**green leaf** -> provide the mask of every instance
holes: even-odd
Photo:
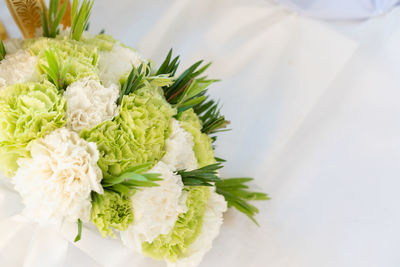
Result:
[[[136,69],[133,65],[131,71],[127,79],[121,87],[121,91],[120,96],[117,102],[118,105],[120,105],[122,101],[124,95],[128,95],[139,89],[144,85],[144,81],[148,78],[147,72],[150,68],[150,66],[144,63],[143,63]]]
[[[182,182],[183,180],[184,185],[191,186],[196,186],[200,185],[207,186],[212,186],[211,182],[212,183],[219,181],[221,179],[217,176],[217,172],[220,168],[224,167],[220,163],[216,163],[194,170],[190,171],[182,170],[177,171],[176,173],[182,177]]]
[[[46,73],[49,81],[53,83],[59,90],[63,90],[66,89],[67,85],[66,80],[66,75],[71,65],[71,62],[69,62],[63,66],[62,65],[53,50],[49,49],[44,51],[46,58],[47,62],[47,66],[43,64],[40,65],[40,69],[41,67]]]
[[[44,37],[55,38],[58,33],[58,27],[66,11],[68,1],[65,1],[63,5],[59,7],[60,0],[50,0],[49,4],[49,8],[47,12],[46,11],[46,7],[44,3],[42,3],[42,9],[41,11],[42,13],[41,17],[42,21],[43,35]]]
[[[82,222],[79,218],[77,223],[78,225],[78,233],[76,237],[75,238],[74,242],[79,242],[77,241],[81,240],[82,228]]]
[[[89,18],[91,14],[91,10],[93,6],[94,2],[95,1],[89,0],[83,0],[81,4],[79,0],[73,0],[72,6],[71,9],[71,25],[70,38],[74,40],[79,41],[81,37],[83,32],[86,28],[88,24]]]
[[[226,120],[224,116],[220,114],[220,110],[219,103],[212,100],[203,102],[201,105],[195,107],[194,110],[199,117],[203,124],[202,131],[207,134],[211,134],[223,131],[227,126],[230,122]]]
[[[245,184],[253,180],[252,178],[244,178],[235,178],[223,179],[215,183],[217,193],[223,195],[225,199],[228,203],[228,206],[236,208],[239,211],[243,213],[251,219],[254,223],[258,225],[257,221],[254,218],[255,215],[259,213],[259,210],[253,205],[247,201],[262,200],[269,200],[270,198],[265,193],[259,192],[253,192],[248,190],[249,186]]]
[[[171,61],[173,51],[171,47],[167,56],[155,74],[156,76],[164,74],[169,75],[167,76],[172,77],[174,76],[179,65],[179,56],[176,57]]]
[[[160,177],[160,174],[154,173],[141,173],[147,170],[153,164],[141,164],[143,165],[134,166],[129,168],[116,177],[111,177],[103,178],[101,182],[104,189],[116,192],[128,196],[133,192],[143,187],[151,187],[160,186],[155,182],[162,180]]]

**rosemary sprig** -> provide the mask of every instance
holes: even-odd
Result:
[[[145,77],[149,74],[149,70],[148,66],[143,63],[136,69],[133,65],[131,71],[127,79],[124,83],[121,88],[120,96],[117,102],[118,105],[120,105],[122,101],[124,95],[128,95],[133,92],[140,88],[144,83],[144,77]],[[142,69],[145,68],[144,70]]]
[[[53,83],[59,90],[63,90],[66,89],[67,85],[66,80],[66,75],[71,65],[71,63],[70,62],[63,66],[58,59],[55,53],[50,49],[44,51],[47,61],[48,66],[41,64],[40,67],[44,69],[46,71],[49,81]]]
[[[184,71],[174,82],[171,86],[163,86],[164,95],[167,101],[178,109],[178,113],[180,113],[199,104],[205,100],[206,98],[205,94],[209,85],[218,80],[209,80],[205,77],[200,77],[209,67],[211,63],[206,64],[205,66],[201,66],[203,62],[202,60],[197,62]],[[155,75],[167,75],[170,77],[174,77],[179,65],[179,55],[172,59],[172,48],[159,68],[155,73]]]
[[[101,182],[104,189],[116,192],[122,195],[130,196],[133,191],[141,187],[151,187],[160,186],[155,182],[162,180],[160,177],[160,174],[152,173],[141,173],[146,170],[150,167],[150,164],[144,164],[133,167],[127,169],[123,172],[117,177],[111,177],[103,178],[102,182]]]
[[[219,159],[217,163],[213,164],[191,171],[181,170],[176,173],[180,175],[185,186],[213,186],[215,185],[217,193],[223,195],[228,204],[229,207],[234,207],[239,211],[243,213],[251,219],[256,224],[258,224],[254,217],[259,211],[256,207],[247,201],[260,200],[269,200],[267,194],[260,192],[254,192],[247,190],[250,188],[245,184],[253,180],[252,178],[238,178],[220,179],[217,175],[217,170],[222,168],[223,159]]]
[[[73,0],[72,6],[71,9],[71,26],[70,37],[71,39],[79,41],[81,37],[83,32],[87,26],[91,12],[92,6],[93,8],[94,1],[90,0],[85,0],[81,3],[80,4],[80,0]]]
[[[223,167],[221,163],[216,163],[194,170],[190,171],[182,170],[177,171],[176,173],[182,177],[182,182],[183,180],[184,185],[191,186],[213,186],[212,182],[213,183],[214,183],[221,180],[220,179],[217,175],[217,171]]]
[[[259,192],[253,192],[248,190],[249,187],[245,184],[253,180],[253,178],[230,178],[228,179],[223,179],[215,183],[217,193],[223,195],[228,204],[229,207],[233,207],[247,216],[257,225],[258,225],[257,221],[254,218],[255,215],[259,213],[259,210],[253,205],[247,201],[260,200],[269,200],[270,198],[265,193]]]
[[[156,75],[160,75],[165,74],[169,76],[170,77],[174,77],[177,69],[179,66],[179,56],[177,56],[171,61],[173,51],[172,48],[171,48],[167,56],[164,61],[159,68],[155,74]]]
[[[193,108],[195,113],[197,114],[202,122],[203,126],[201,131],[209,135],[215,133],[223,131],[227,131],[230,129],[225,129],[230,122],[226,120],[224,116],[220,112],[219,103],[212,100],[207,100],[209,101],[204,101]]]
[[[6,52],[4,44],[2,40],[0,40],[0,61],[4,59],[6,54]]]
[[[81,240],[82,228],[82,222],[79,218],[77,222],[78,228],[78,233],[74,240],[74,242],[79,242],[77,241]]]
[[[59,32],[58,27],[65,13],[67,7],[68,1],[65,1],[63,5],[59,8],[60,0],[50,0],[48,13],[47,11],[46,13],[46,7],[43,1],[42,4],[42,20],[43,36],[45,37],[54,38]]]

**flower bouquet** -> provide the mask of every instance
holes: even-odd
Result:
[[[86,30],[93,2],[74,0],[67,14],[68,1],[51,0],[48,10],[43,4],[41,9],[42,27],[36,30],[36,37],[27,39],[9,39],[0,43],[0,168],[21,196],[25,207],[23,215],[39,223],[60,225],[65,221],[78,223],[78,232],[74,242],[81,240],[82,224],[94,224],[103,237],[119,238],[129,248],[158,260],[165,260],[169,266],[197,266],[219,232],[227,207],[234,207],[255,222],[254,216],[259,210],[248,201],[268,199],[266,194],[249,191],[247,184],[252,178],[237,178],[223,179],[218,176],[225,160],[214,156],[213,146],[220,131],[225,131],[229,122],[221,115],[219,105],[206,94],[209,86],[215,82],[203,75],[209,65],[199,61],[178,74],[179,56],[174,57],[171,49],[162,64],[157,67],[151,61],[145,60],[133,49],[105,34],[91,35]],[[69,15],[70,27],[62,27],[60,22]]]

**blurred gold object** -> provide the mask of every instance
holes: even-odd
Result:
[[[5,40],[9,38],[8,32],[7,31],[4,25],[0,19],[0,38],[1,40]]]
[[[64,29],[71,26],[71,5],[70,0],[60,0],[60,7],[65,3],[63,2],[68,1],[67,7],[64,15],[62,21],[61,19],[61,23],[64,27]]]
[[[9,10],[22,33],[25,38],[30,38],[34,37],[36,29],[42,26],[41,17],[41,13],[42,5],[45,5],[43,0],[5,0],[9,9]]]

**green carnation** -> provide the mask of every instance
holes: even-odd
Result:
[[[97,143],[98,148],[100,152],[100,157],[98,164],[102,170],[105,177],[118,175],[127,168],[133,166],[151,162],[156,162],[161,159],[164,154],[164,145],[170,131],[170,121],[177,111],[169,105],[160,93],[157,88],[149,87],[145,87],[128,96],[124,96],[121,105],[120,114],[111,121],[106,121],[91,129],[85,130],[81,132],[81,137],[88,141]]]
[[[193,110],[194,109],[190,109],[180,114],[179,118],[180,124],[183,128],[193,136],[194,141],[194,145],[193,149],[198,162],[199,167],[203,167],[215,163],[214,150],[213,152],[212,141],[208,135],[201,132],[202,124],[200,120],[196,114]]]
[[[103,195],[98,194],[94,192],[92,204],[91,220],[96,226],[103,237],[109,236],[116,237],[111,228],[121,231],[125,231],[133,221],[134,216],[133,215],[132,204],[129,198],[121,195],[117,193],[109,191],[105,191]]]
[[[21,157],[29,157],[30,155],[27,146],[31,141],[39,138],[56,129],[65,125],[65,101],[59,94],[55,86],[48,82],[43,83],[32,83],[16,84],[8,87],[0,92],[0,159],[2,170],[8,176],[12,176],[18,168],[16,160]]]
[[[142,250],[144,254],[156,259],[167,259],[171,262],[174,262],[178,259],[186,256],[188,247],[194,242],[201,233],[204,217],[205,209],[206,209],[210,193],[210,189],[207,187],[187,187],[188,193],[186,204],[188,208],[187,212],[179,215],[174,227],[169,234],[163,235],[159,235],[152,243],[144,242],[142,244]]]
[[[83,43],[95,46],[96,47],[100,50],[98,51],[111,51],[113,48],[116,41],[112,36],[103,34],[100,34],[93,37],[85,39],[82,40]]]
[[[97,70],[98,55],[96,46],[68,39],[57,39],[40,37],[42,38],[28,40],[24,42],[24,47],[39,58],[39,65],[47,65],[47,60],[45,54],[45,50],[51,49],[55,54],[60,62],[60,65],[64,66],[69,65],[65,80],[68,85],[84,77],[92,77],[98,80],[98,68]],[[45,74],[46,70],[40,69],[41,73]]]

